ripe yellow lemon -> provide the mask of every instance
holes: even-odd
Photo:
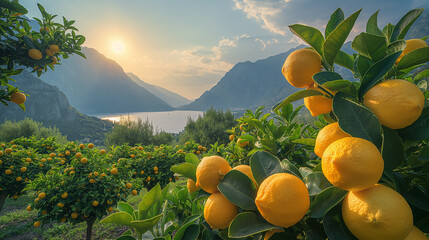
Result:
[[[249,145],[249,141],[243,141],[241,140],[243,139],[239,138],[238,137],[237,142],[240,147],[245,147]]]
[[[50,48],[49,49],[55,53],[58,53],[60,50],[59,46],[54,44],[55,45],[50,45]]]
[[[234,136],[233,134],[229,136],[229,140],[232,141],[235,139],[235,134]]]
[[[92,202],[92,206],[96,207],[97,205],[98,207],[99,202],[95,200],[95,201]]]
[[[403,240],[409,233],[413,226],[413,217],[411,209],[406,200],[397,192],[390,188],[380,184],[374,186],[359,192],[349,192],[344,199],[342,205],[342,215],[345,223],[351,233],[361,240],[379,240],[383,239],[396,240]]]
[[[138,194],[137,190],[132,190],[131,193],[133,196],[137,195]]]
[[[261,183],[255,201],[257,207],[262,216],[269,222],[274,225],[288,228],[301,220],[309,209],[310,202],[309,193],[303,181],[291,174],[285,173],[278,173],[270,176]]]
[[[11,101],[19,105],[20,104],[21,104],[25,103],[26,99],[26,98],[25,94],[24,94],[20,92],[14,92],[11,96]]]
[[[413,226],[412,230],[410,232],[404,240],[428,240],[428,239],[421,230],[414,226]]]
[[[10,148],[6,148],[5,151],[6,154],[8,154],[12,152],[13,150]]]
[[[79,214],[75,212],[74,211],[71,215],[72,218],[75,219],[79,216]]]
[[[40,221],[36,221],[33,225],[36,229],[37,228],[41,226],[41,222]]]
[[[95,146],[94,145],[93,143],[89,143],[88,146],[89,149],[91,149]]]
[[[251,170],[251,167],[248,165],[239,165],[235,167],[234,166],[233,170],[237,170],[247,175],[253,182],[256,188],[258,185],[253,176],[253,174]]]
[[[106,152],[106,150],[102,149],[100,150],[100,154],[105,154]]]
[[[232,203],[225,197],[219,191],[210,195],[206,202],[204,209],[204,217],[208,224],[214,229],[224,229],[228,227],[231,222],[236,216],[238,213],[238,207]]]
[[[112,212],[114,210],[113,207],[109,207],[107,210],[108,212]]]
[[[212,156],[208,157],[204,157],[197,167],[196,173],[197,181],[196,186],[202,188],[205,192],[211,193],[218,192],[217,186],[223,178],[231,169],[229,163],[223,158],[219,156]]]
[[[305,97],[304,100],[304,104],[310,112],[313,117],[323,114],[331,112],[332,110],[333,99],[332,98],[328,98],[325,93],[324,97],[321,95]],[[322,93],[324,93],[321,89],[317,88],[317,84],[314,84],[309,86],[308,85],[307,89],[316,90]],[[334,95],[335,95],[335,93],[328,90],[328,91]]]
[[[322,157],[322,171],[326,178],[336,187],[349,191],[359,191],[370,187],[378,182],[382,175],[384,167],[384,161],[379,151],[375,145],[367,140],[353,137],[347,137],[338,140],[329,145],[326,149]]]
[[[387,80],[376,85],[368,91],[364,97],[364,104],[373,111],[373,112],[377,117],[382,125],[386,126],[392,129],[400,129],[409,126],[419,118],[422,112],[424,106],[425,98],[421,90],[415,85],[405,80],[396,79],[394,80]]]
[[[83,158],[79,161],[81,161],[81,163],[85,164],[89,161],[88,160],[87,158]]]
[[[287,58],[282,68],[282,72],[286,79],[292,86],[300,88],[304,88],[313,84],[314,82],[312,76],[316,73],[320,72],[321,68],[321,58],[319,54],[315,51],[311,49],[300,49],[291,53]]]
[[[40,60],[42,57],[42,53],[37,49],[30,49],[28,52],[29,57],[36,60]]]
[[[197,187],[195,181],[191,179],[188,179],[187,184],[187,188],[190,194],[191,193],[192,193],[200,189],[201,188]]]
[[[405,55],[419,48],[428,47],[427,43],[424,40],[420,39],[409,39],[411,40],[406,40],[406,46],[402,53],[401,54],[398,58],[395,63],[397,64],[402,58]]]
[[[132,186],[132,184],[130,183],[126,183],[126,188],[130,189]]]
[[[46,193],[42,192],[38,194],[38,198],[40,199],[44,199],[46,197]]]
[[[111,173],[112,175],[116,175],[118,173],[118,169],[117,168],[113,168],[112,170],[111,168]]]
[[[314,150],[315,154],[321,158],[326,148],[332,143],[337,140],[347,137],[351,137],[350,135],[342,130],[337,122],[329,124],[319,131],[319,132],[317,136],[315,145]]]
[[[61,196],[61,198],[65,199],[66,198],[68,197],[68,193],[66,192],[64,192]]]

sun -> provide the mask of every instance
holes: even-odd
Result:
[[[112,42],[111,48],[113,52],[117,54],[120,54],[124,53],[125,49],[125,47],[123,43],[124,42],[118,41],[120,40],[116,40]]]

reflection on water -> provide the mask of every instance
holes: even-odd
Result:
[[[99,115],[95,116],[105,120],[109,120],[114,122],[118,122],[122,118],[129,118],[134,121],[138,120],[140,117],[144,122],[147,118],[152,123],[154,127],[167,132],[174,133],[178,133],[182,131],[186,125],[189,117],[195,120],[199,116],[204,114],[200,111],[168,111],[166,112],[141,112],[127,113],[111,115]]]

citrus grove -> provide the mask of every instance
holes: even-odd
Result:
[[[282,239],[337,240],[352,239],[397,240],[426,239],[429,232],[429,179],[428,76],[429,48],[424,39],[404,40],[406,33],[424,9],[411,10],[395,25],[389,24],[381,30],[377,24],[378,11],[368,19],[365,32],[358,34],[351,43],[355,52],[351,55],[341,50],[359,15],[361,9],[345,19],[342,9],[337,9],[328,21],[324,34],[315,28],[299,24],[289,25],[290,30],[310,46],[290,53],[281,70],[286,79],[285,83],[301,89],[273,107],[269,113],[262,106],[253,111],[247,110],[234,127],[226,131],[227,144],[214,143],[207,147],[189,140],[183,145],[140,146],[119,145],[108,148],[73,142],[60,144],[54,139],[19,138],[12,141],[0,143],[0,210],[7,197],[16,200],[25,194],[33,197],[26,207],[26,211],[38,211],[32,223],[35,228],[49,228],[49,223],[86,223],[87,229],[86,238],[90,239],[94,224],[115,224],[127,230],[118,238],[122,240],[141,239],[150,232],[152,239],[176,240],[211,239]],[[316,119],[313,125],[299,123],[299,111],[305,106]],[[351,71],[355,79],[345,79],[334,70],[340,67]],[[129,197],[141,196],[136,207],[127,202]],[[291,103],[304,98],[304,105],[294,109]],[[48,56],[58,50],[50,47],[44,51]],[[41,55],[33,50],[30,57],[36,59]],[[40,30],[50,32],[50,28]]]

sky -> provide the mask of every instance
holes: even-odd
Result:
[[[396,24],[400,17],[411,9],[423,7],[429,10],[429,0],[257,0],[38,0],[19,0],[29,10],[28,17],[40,17],[36,3],[41,3],[49,13],[76,20],[75,25],[86,38],[85,46],[94,48],[107,57],[119,63],[126,72],[132,72],[144,81],[167,89],[180,94],[189,99],[195,99],[215,85],[237,62],[254,61],[285,52],[302,43],[298,38],[293,36],[287,26],[297,23],[309,25],[323,30],[331,14],[338,8],[342,8],[347,17],[359,9],[364,8],[351,35],[356,35],[364,30],[366,22],[373,13],[380,9],[378,25],[383,26],[389,22]]]

